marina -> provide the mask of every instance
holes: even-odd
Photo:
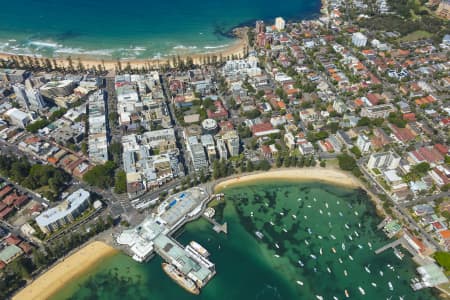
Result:
[[[188,222],[196,219],[203,215],[205,219],[212,223],[216,232],[227,232],[226,222],[223,226],[219,224],[213,219],[214,209],[209,209],[204,212],[206,205],[211,198],[206,191],[200,188],[192,188],[192,189],[173,195],[159,205],[154,213],[149,216],[139,225],[132,229],[123,231],[117,238],[118,244],[128,246],[130,254],[135,261],[144,262],[151,258],[156,253],[167,262],[162,264],[163,270],[178,284],[191,293],[196,294],[200,294],[200,289],[204,286],[213,278],[216,273],[215,266],[212,262],[208,260],[209,252],[201,245],[195,241],[191,241],[185,248],[170,236]]]
[[[202,286],[199,297],[182,289],[174,288],[174,281],[168,276],[162,276],[161,263],[173,263],[166,257],[155,251],[156,256],[144,264],[139,263],[131,268],[140,270],[141,283],[130,280],[130,288],[139,287],[135,294],[143,298],[150,292],[155,299],[212,299],[216,300],[237,299],[261,299],[265,300],[282,299],[314,299],[318,296],[328,299],[344,299],[348,298],[361,299],[397,299],[400,294],[406,299],[435,299],[428,289],[412,290],[412,279],[416,276],[415,267],[408,254],[401,261],[394,255],[392,247],[378,254],[368,248],[369,242],[375,250],[391,242],[377,227],[380,221],[372,213],[370,204],[364,194],[328,185],[307,183],[296,184],[280,182],[276,183],[252,184],[248,186],[229,188],[222,191],[225,195],[224,205],[214,207],[217,223],[228,223],[228,235],[211,230],[211,223],[198,214],[196,220],[186,222],[179,234],[171,233],[160,245],[170,240],[175,248],[187,253],[188,246],[193,248],[193,240],[210,254],[206,257],[199,254],[195,259],[199,262],[201,256],[214,264],[216,272],[212,280]],[[78,300],[96,292],[93,287],[103,291],[114,290],[108,282],[115,282],[95,274],[92,282],[73,287],[79,297],[71,297]],[[325,222],[320,222],[328,211],[341,211],[344,217],[335,214]],[[117,272],[127,274],[128,263]],[[303,217],[295,219],[291,215],[307,216],[309,221],[305,222]],[[120,300],[113,293],[109,299]],[[353,241],[347,239],[352,231]],[[351,231],[345,229],[344,223],[350,227]],[[325,199],[330,208],[325,209]],[[307,205],[313,206],[317,209],[308,209]],[[347,202],[352,203],[352,209],[348,207]],[[323,210],[324,214],[320,215],[318,208]],[[389,290],[390,281],[394,290]],[[118,256],[117,261],[126,259]],[[358,287],[365,291],[363,296]],[[355,209],[360,216],[354,216]],[[176,243],[171,241],[176,235]],[[101,271],[108,276],[109,271]],[[52,300],[69,298],[60,297]],[[203,259],[201,265],[207,264]],[[355,229],[360,237],[354,234]],[[259,238],[256,232],[262,233]],[[362,249],[357,245],[365,245]],[[308,227],[313,234],[308,233]],[[332,239],[331,234],[337,239]]]

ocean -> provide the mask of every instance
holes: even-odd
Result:
[[[209,52],[232,45],[233,40],[229,35],[230,29],[243,24],[253,24],[256,19],[272,20],[278,16],[283,16],[286,20],[312,18],[318,15],[321,4],[319,0],[286,0],[280,5],[269,0],[190,0],[155,1],[151,0],[134,0],[126,2],[118,0],[84,0],[72,1],[50,0],[24,0],[20,1],[2,1],[0,12],[0,52],[61,57],[81,55],[93,57],[112,58],[157,58],[175,54]]]
[[[345,299],[345,289],[352,299],[421,299],[428,300],[437,299],[430,289],[414,292],[409,285],[410,279],[416,276],[414,264],[407,252],[401,261],[389,250],[376,256],[374,250],[389,242],[386,236],[375,228],[381,220],[376,216],[374,206],[364,191],[356,190],[319,183],[276,181],[255,183],[225,189],[225,202],[216,207],[217,219],[228,222],[228,235],[215,233],[208,222],[200,220],[188,224],[177,235],[177,239],[184,245],[195,239],[211,252],[211,259],[216,265],[217,274],[198,297],[187,293],[167,276],[161,269],[161,259],[157,257],[141,265],[122,253],[104,260],[90,272],[68,285],[51,300],[68,299],[78,300],[85,299],[150,299],[154,300],[185,299],[238,300],[313,299],[320,295],[325,299]],[[264,234],[262,240],[255,236],[255,230]],[[391,281],[393,290],[388,289]],[[365,292],[363,296],[359,288]]]

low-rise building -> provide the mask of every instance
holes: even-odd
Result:
[[[84,189],[80,189],[68,196],[62,203],[55,207],[49,209],[40,214],[36,219],[36,222],[42,231],[46,233],[50,233],[56,230],[62,226],[71,222],[85,211],[85,209],[89,207],[90,203],[90,193]]]

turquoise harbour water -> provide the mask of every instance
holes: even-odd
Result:
[[[351,299],[399,299],[399,295],[406,299],[436,299],[431,289],[413,292],[409,285],[410,279],[415,276],[415,266],[407,253],[401,262],[390,250],[376,256],[373,250],[389,242],[384,234],[375,229],[380,220],[374,213],[374,209],[365,192],[317,183],[297,183],[282,181],[274,181],[224,189],[226,201],[218,209],[218,218],[228,222],[229,235],[216,234],[208,222],[201,220],[188,224],[176,237],[183,245],[195,239],[208,249],[211,254],[211,259],[216,265],[217,275],[202,291],[199,296],[190,295],[172,281],[161,269],[161,258],[155,257],[147,264],[138,264],[124,254],[119,254],[103,261],[91,272],[68,285],[51,300],[68,299],[149,299],[153,300],[192,299],[237,300],[316,299],[316,294],[328,299],[345,299],[344,290],[348,290]],[[265,235],[261,241],[253,234],[257,229]],[[362,296],[357,287],[362,287],[367,295]],[[388,287],[389,280],[395,289],[391,292]],[[395,272],[388,268],[388,263],[394,267]],[[299,258],[304,263],[303,268],[298,263]],[[301,287],[295,281],[301,281],[305,284]],[[364,269],[365,265],[370,270],[370,274]],[[368,241],[374,247],[369,250]],[[372,282],[378,286],[373,288]]]
[[[144,0],[123,1],[115,0],[84,0],[72,1],[50,0],[23,0],[21,1],[2,1],[0,12],[0,52],[53,56],[82,55],[109,58],[142,58],[159,57],[176,53],[197,53],[210,52],[224,47],[234,42],[227,33],[238,25],[250,23],[257,19],[271,20],[281,15],[287,19],[301,19],[312,18],[318,15],[321,5],[319,0],[286,0],[281,3],[275,3],[269,0],[178,0],[166,1]]]

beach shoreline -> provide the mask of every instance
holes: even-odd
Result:
[[[47,299],[58,292],[74,279],[85,274],[103,259],[111,256],[119,252],[118,250],[102,242],[94,241],[85,246],[71,255],[65,258],[37,278],[23,289],[19,291],[16,295],[11,298],[14,300],[30,300]]]
[[[45,60],[49,59],[52,65],[56,62],[59,68],[69,68],[69,60],[66,58],[70,57],[75,70],[80,61],[85,69],[96,68],[100,66],[106,71],[112,71],[118,69],[120,64],[122,69],[126,68],[128,64],[133,69],[140,69],[144,68],[151,69],[158,69],[169,63],[173,68],[173,59],[179,59],[185,62],[190,60],[197,65],[203,65],[208,58],[212,60],[214,56],[218,62],[221,56],[223,59],[242,58],[246,55],[249,45],[247,35],[248,27],[238,27],[233,29],[231,35],[236,39],[231,44],[223,48],[214,49],[201,53],[192,53],[180,51],[179,54],[168,55],[160,58],[135,58],[131,59],[123,58],[102,58],[76,54],[63,57],[51,57],[28,55],[9,53],[0,53],[0,59],[7,60],[22,57],[26,60],[31,57],[33,60],[38,59],[43,64]]]
[[[216,184],[213,188],[214,192],[217,193],[226,188],[245,184],[276,180],[284,180],[298,182],[318,182],[340,186],[348,188],[360,188],[365,191],[375,206],[377,215],[383,219],[386,215],[386,214],[381,201],[376,195],[369,191],[360,179],[349,173],[334,167],[328,167],[324,168],[316,166],[317,167],[301,168],[288,168],[274,169],[269,171],[236,175],[231,178],[226,178]]]

